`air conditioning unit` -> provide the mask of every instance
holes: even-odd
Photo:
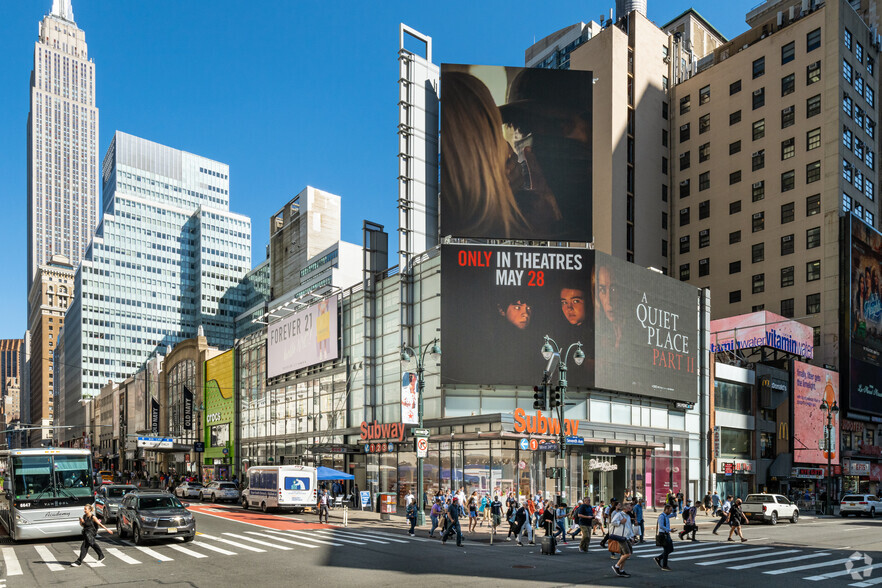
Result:
[[[680,186],[685,186],[689,185],[689,180],[684,180],[680,182]]]
[[[759,88],[761,89],[754,90],[753,95],[758,95],[762,94],[764,89],[763,88]]]
[[[761,188],[763,184],[761,181],[760,182],[756,182],[752,184],[752,187],[755,188]]]

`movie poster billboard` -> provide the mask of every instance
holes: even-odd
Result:
[[[794,386],[793,433],[794,462],[805,464],[826,464],[829,460],[825,432],[827,421],[827,412],[819,408],[823,400],[831,408],[834,402],[838,404],[840,399],[839,373],[797,361],[793,361]],[[835,414],[832,419],[833,431],[830,441],[829,456],[832,464],[839,464],[839,415]]]
[[[882,235],[853,216],[851,222],[852,236],[851,243],[850,310],[850,324],[851,350],[849,384],[849,409],[878,415],[882,415],[882,332]]]
[[[528,68],[441,64],[441,122],[440,223],[441,235],[458,237],[587,242],[592,241],[592,98],[593,72]]]
[[[598,252],[595,259],[594,302],[596,375],[595,386],[602,389],[652,396],[669,400],[695,403],[697,399],[699,335],[699,291],[695,287],[620,259]]]
[[[593,299],[591,281],[594,252],[587,249],[575,249],[472,245],[444,245],[441,252],[442,276],[441,318],[444,347],[441,376],[442,383],[448,385],[511,385],[532,386],[540,383],[547,361],[540,354],[547,334],[566,349],[572,343],[581,342],[586,358],[581,367],[569,360],[568,386],[589,389],[593,384],[594,362]]]
[[[272,323],[268,327],[267,376],[270,378],[302,368],[338,358],[338,348],[337,344],[338,332],[337,300],[334,295]]]

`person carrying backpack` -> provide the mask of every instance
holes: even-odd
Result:
[[[414,536],[415,535],[414,531],[417,520],[417,506],[415,501],[411,500],[407,506],[405,514],[406,516],[406,520],[410,523],[409,536]]]

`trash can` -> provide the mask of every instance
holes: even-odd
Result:
[[[553,536],[546,536],[541,538],[541,555],[555,555],[556,551],[556,542]]]

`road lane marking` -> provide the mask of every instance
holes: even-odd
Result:
[[[731,549],[738,549],[739,547],[732,545],[722,545],[720,546],[706,546],[700,549],[698,548],[690,550],[689,553],[707,552]],[[661,550],[657,553],[643,554],[637,556],[643,558],[655,557],[661,554]],[[675,554],[676,550],[671,554],[671,555]]]
[[[34,548],[42,558],[44,563],[46,564],[50,571],[54,572],[64,570],[63,566],[58,563],[57,559],[45,545],[35,545]]]
[[[264,553],[267,551],[265,550],[248,545],[233,541],[223,538],[205,534],[201,532],[200,536],[203,537],[228,544],[243,549],[255,552]]]
[[[336,543],[329,540],[314,538],[310,536],[305,533],[298,533],[296,534],[292,533],[293,536],[299,539],[303,540],[312,541],[317,543],[329,545],[334,546],[344,546],[344,543]],[[293,543],[294,544],[298,544],[298,543],[284,539],[280,537],[275,536],[276,534],[281,535],[281,532],[268,531],[274,534],[272,538],[280,541]],[[291,535],[287,535],[287,537],[291,537]]]
[[[345,530],[339,531],[345,534],[351,533],[355,534],[359,537],[370,537],[400,543],[408,543],[411,541],[408,539],[401,539],[384,533],[370,532],[365,532],[359,531],[357,532]]]
[[[185,554],[195,558],[205,558],[209,556],[199,553],[176,544],[169,544],[168,547]]]
[[[828,551],[821,553],[812,553],[812,554],[788,558],[781,560],[773,560],[765,562],[759,562],[729,567],[726,569],[739,570],[781,563],[787,563],[800,560],[824,557],[831,555]]]
[[[716,553],[708,553],[707,552],[697,555],[689,555],[686,557],[680,557],[674,558],[672,553],[671,558],[679,562],[681,561],[697,559],[701,559],[709,557],[718,557],[722,554]],[[750,553],[772,549],[772,547],[755,547],[753,548],[742,548],[737,551],[738,554]]]
[[[146,547],[140,546],[136,546],[137,549],[146,554],[160,561],[174,561],[173,558],[168,557],[158,552]]]
[[[97,561],[92,555],[87,554],[83,561],[91,567],[104,567],[105,564]],[[73,551],[78,557],[79,553],[79,548],[73,548]]]
[[[722,564],[734,562],[743,561],[743,558],[739,557],[705,562],[697,562],[697,565],[705,566]],[[771,552],[764,554],[756,554],[752,557],[764,558],[765,557],[771,557],[785,554],[800,553],[802,550],[794,549],[792,550],[788,550],[775,552]]]
[[[128,564],[140,564],[141,562],[123,553],[117,548],[108,547],[107,552],[123,561]]]
[[[280,541],[283,543],[300,546],[311,548],[318,547],[315,545],[302,543],[288,539],[284,539],[280,537],[273,536],[269,536],[265,534],[256,532],[246,532],[246,533],[267,539],[271,539],[275,541]],[[338,544],[328,543],[336,546],[342,546],[342,544]],[[322,543],[321,540],[317,542]]]
[[[194,545],[198,545],[199,547],[213,551],[219,553],[230,556],[237,555],[235,552],[229,551],[213,545],[203,542],[194,542]]]
[[[814,576],[807,577],[803,578],[804,580],[813,581],[825,580],[849,574],[857,574],[869,571],[882,567],[882,563],[876,563],[878,564],[867,565],[860,567],[854,567],[851,569],[847,569]]]
[[[322,537],[326,537],[333,540],[337,541],[341,541],[345,543],[360,545],[366,545],[366,543],[354,540],[349,539],[345,539],[335,536],[333,532],[317,530],[313,532]],[[300,533],[303,531],[289,531],[289,533]]]
[[[4,560],[6,567],[6,576],[22,575],[23,573],[22,569],[15,555],[14,549],[11,547],[4,547],[2,550]]]
[[[827,567],[835,565],[845,564],[847,562],[856,560],[861,558],[854,556],[856,557],[851,557],[823,562],[817,562],[812,564],[787,568],[763,572],[764,574],[771,575],[777,575],[797,571],[811,570],[811,569],[819,567]]]
[[[860,582],[849,584],[849,586],[854,587],[861,588],[865,588],[879,584],[882,584],[882,576],[877,578],[864,580]]]
[[[315,533],[328,536],[340,541],[349,542],[349,539],[345,539],[341,538],[342,533],[336,532],[324,531],[320,531],[316,530]],[[347,537],[351,536],[356,537],[361,541],[365,541],[371,543],[386,544],[390,544],[386,541],[372,538],[365,537],[360,535],[346,535]]]
[[[259,540],[228,532],[224,532],[223,534],[234,538],[249,541],[261,545],[270,547],[281,550],[291,550],[291,548],[284,546],[278,545],[264,541]],[[317,546],[307,546],[310,547],[317,548]]]

